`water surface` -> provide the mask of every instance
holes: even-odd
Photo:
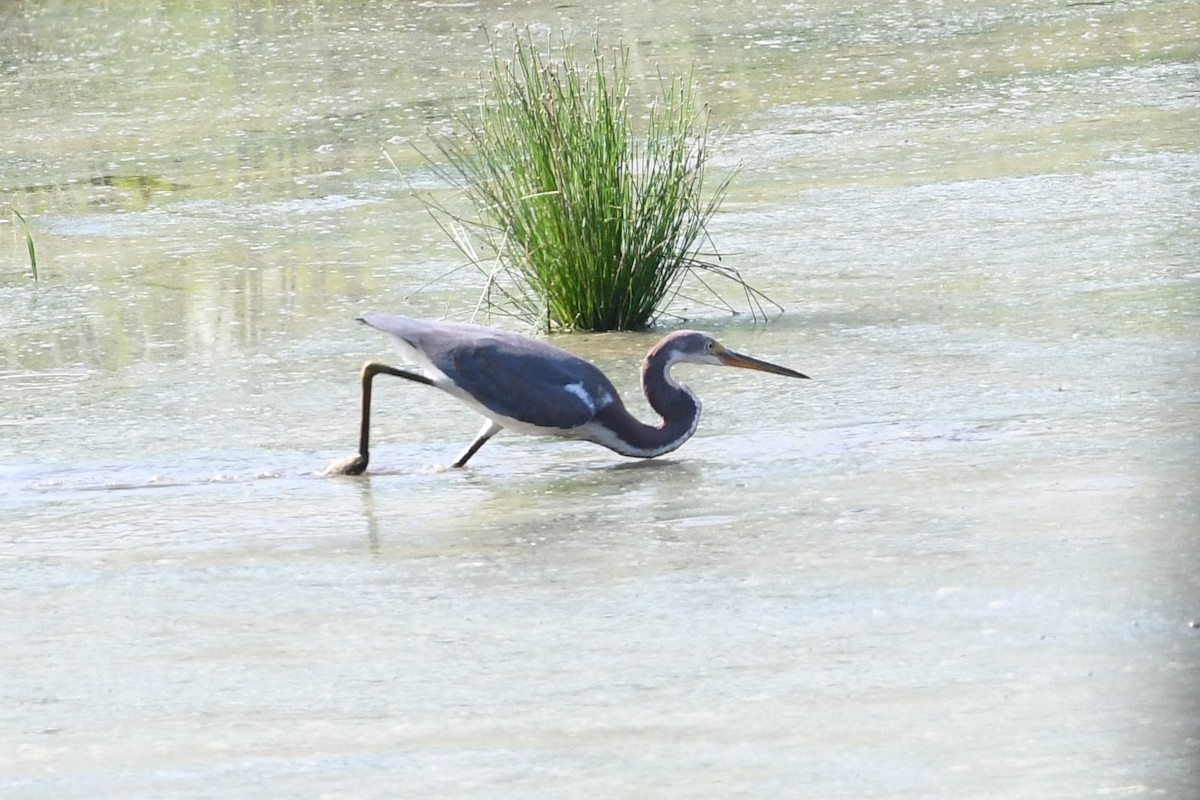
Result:
[[[1191,3],[948,3],[845,7],[837,3],[377,4],[22,4],[0,12],[0,198],[31,220],[43,280],[32,283],[19,230],[0,238],[0,783],[6,797],[314,796],[331,797],[1194,797],[1200,790],[1195,686],[1200,652],[1197,564],[1200,299],[1198,13]],[[500,435],[462,471],[442,470],[478,428],[472,413],[422,386],[381,383],[371,476],[324,479],[316,471],[354,448],[358,365],[389,354],[386,341],[352,322],[367,307],[436,317],[472,308],[478,283],[413,193],[445,193],[413,148],[474,100],[489,49],[516,25],[586,43],[593,27],[627,42],[639,76],[695,65],[699,90],[720,126],[719,164],[743,167],[712,233],[727,262],[788,309],[768,326],[683,298],[674,311],[735,347],[812,374],[811,383],[690,367],[678,371],[706,402],[698,436],[667,459],[631,463],[591,445]],[[607,370],[642,416],[635,366],[656,333],[557,337]]]

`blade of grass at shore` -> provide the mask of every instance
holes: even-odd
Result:
[[[23,215],[12,206],[8,206],[8,209],[15,218],[20,222],[25,238],[30,270],[35,283],[39,281],[36,248],[30,227]]]

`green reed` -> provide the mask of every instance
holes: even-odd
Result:
[[[503,62],[493,50],[493,78],[477,111],[459,118],[460,136],[437,139],[436,146],[448,164],[439,171],[468,196],[479,217],[469,226],[495,261],[488,287],[498,288],[502,274],[513,277],[516,288],[499,289],[521,317],[540,319],[549,327],[590,330],[641,329],[651,325],[678,291],[680,281],[695,268],[715,267],[724,275],[731,271],[701,261],[701,248],[707,242],[706,225],[725,196],[732,175],[726,176],[705,194],[706,165],[709,158],[707,114],[695,101],[691,76],[660,78],[658,94],[639,120],[631,108],[627,48],[615,49],[607,59],[596,39],[589,68],[576,63],[571,46],[562,44],[559,59],[543,56],[528,33],[516,40],[511,61]],[[463,229],[454,238],[478,267],[482,264]]]

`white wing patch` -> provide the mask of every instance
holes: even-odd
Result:
[[[564,384],[563,389],[578,397],[585,403],[594,415],[600,409],[612,402],[611,396],[606,392],[599,398],[594,397],[586,388],[583,384],[578,383]]]

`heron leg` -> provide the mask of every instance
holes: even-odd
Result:
[[[380,373],[402,378],[426,385],[433,385],[433,381],[426,376],[402,370],[377,362],[367,362],[361,369],[361,384],[362,404],[358,453],[348,460],[333,465],[325,472],[335,474],[358,475],[365,471],[369,462],[370,417],[373,378]]]
[[[456,468],[463,467],[470,458],[491,438],[501,431],[503,427],[488,418],[474,440],[470,445],[456,460],[452,466]]]

